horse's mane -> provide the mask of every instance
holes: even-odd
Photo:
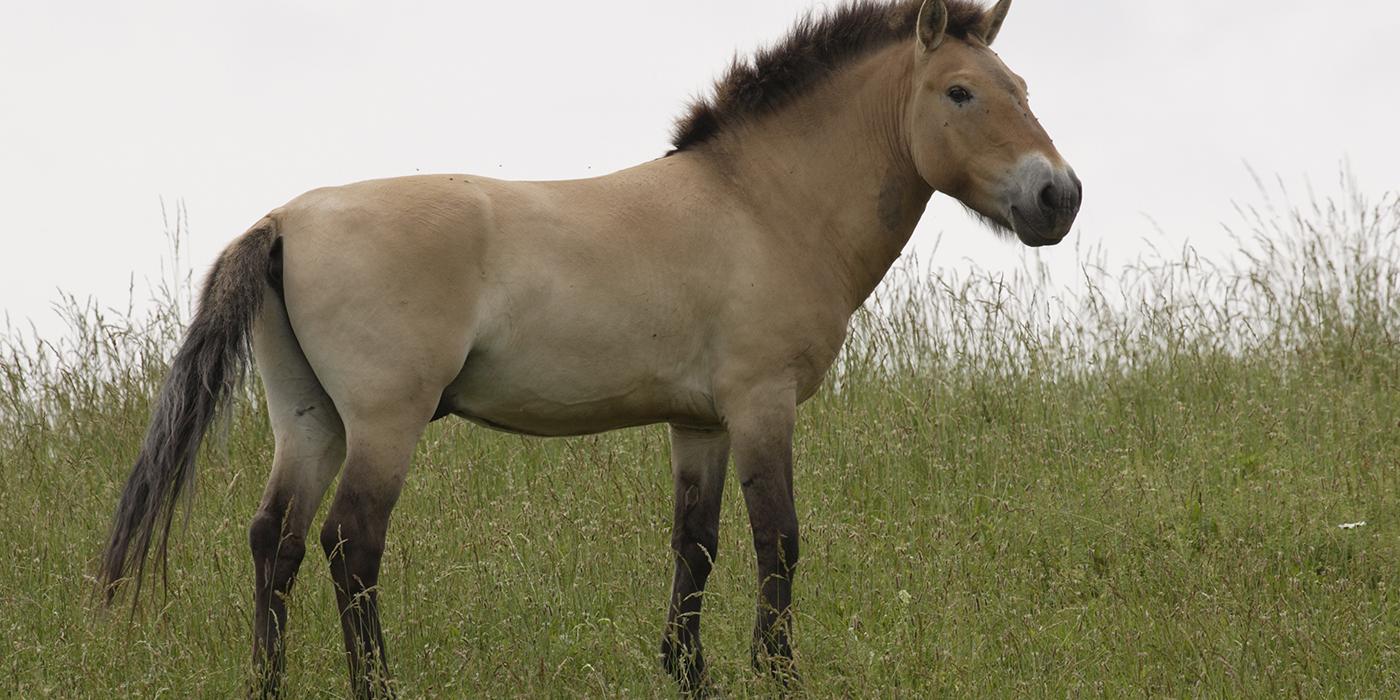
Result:
[[[732,123],[778,110],[819,83],[848,62],[897,41],[912,40],[922,0],[855,0],[820,15],[810,12],[798,21],[783,40],[749,58],[736,57],[709,96],[692,101],[687,114],[677,122],[672,139],[675,152],[685,151],[714,138]],[[985,10],[971,0],[947,0],[949,36],[964,38],[979,25]]]

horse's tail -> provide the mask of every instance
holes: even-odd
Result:
[[[177,502],[192,484],[196,459],[203,437],[222,405],[230,399],[246,368],[251,352],[251,327],[259,312],[280,240],[275,221],[268,216],[223,251],[206,280],[197,311],[158,395],[144,442],[120,498],[98,576],[101,598],[110,605],[121,583],[134,573],[137,602],[153,538],[158,540],[157,557],[164,580],[169,536]]]

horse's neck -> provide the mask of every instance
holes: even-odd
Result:
[[[771,234],[787,241],[813,270],[831,274],[832,288],[854,312],[880,282],[907,243],[933,192],[916,171],[909,152],[906,118],[912,66],[911,49],[903,44],[884,49],[842,70],[829,81],[776,113],[722,135],[718,145],[738,188]]]

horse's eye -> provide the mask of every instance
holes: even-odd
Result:
[[[955,86],[948,90],[947,96],[957,104],[963,104],[971,100],[973,96],[968,90],[961,86]]]

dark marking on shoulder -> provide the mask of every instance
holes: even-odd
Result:
[[[316,410],[316,406],[312,405],[304,408],[300,408],[295,411],[296,417],[301,417],[306,415]]]

